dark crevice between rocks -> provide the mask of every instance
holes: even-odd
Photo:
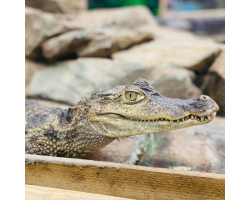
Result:
[[[35,57],[27,57],[25,58],[35,63],[47,65],[50,63],[44,58],[42,57],[36,58],[38,57],[33,58]]]
[[[190,68],[191,69],[195,72],[197,73],[195,74],[207,74],[209,69],[219,55],[221,51],[216,52],[218,53],[214,53],[210,56],[206,58],[200,63],[199,63],[196,65]]]
[[[42,55],[42,49],[40,45],[39,47],[37,47],[33,50],[31,55],[30,55],[26,57],[33,61],[36,62],[47,62],[47,61]]]
[[[205,86],[204,94],[208,95],[217,102],[218,105],[220,109],[219,110],[217,113],[219,115],[223,117],[225,117],[225,85],[225,80],[223,79],[217,74],[213,72],[207,76],[206,87]],[[223,101],[221,101],[223,97],[224,99]]]
[[[48,60],[47,61],[48,64],[54,64],[58,62],[66,61],[70,60],[74,60],[78,58],[77,54],[74,52],[73,53],[66,55],[63,56],[59,58],[56,58]]]
[[[219,55],[221,51],[217,52],[219,53],[214,53],[214,54],[207,58],[201,63],[196,66],[192,67],[192,70],[195,74],[196,75],[194,80],[193,81],[194,84],[201,89],[204,94],[205,90],[205,89],[207,85],[208,79],[209,69],[212,65]],[[202,65],[204,66],[201,71],[200,69],[199,71],[195,70],[197,68],[201,68],[200,65]]]

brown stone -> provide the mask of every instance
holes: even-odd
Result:
[[[71,54],[76,54],[80,57],[109,57],[114,52],[121,50],[126,49],[134,45],[149,41],[153,39],[152,34],[145,32],[134,31],[126,29],[119,28],[91,28],[84,30],[71,31],[52,38],[44,42],[42,46],[43,52],[43,56],[47,59],[56,59],[64,57],[62,56],[67,56]]]
[[[195,126],[187,128],[163,133],[155,134],[156,140],[156,153],[152,157],[144,158],[139,162],[143,165],[156,167],[160,167],[178,169],[223,174],[225,173],[225,119],[221,117],[216,117],[213,121],[205,125]],[[147,159],[151,161],[146,162]]]
[[[157,39],[153,41],[140,45],[134,47],[130,49],[118,52],[115,52],[112,56],[113,59],[121,61],[139,62],[154,66],[174,67],[179,68],[185,68],[193,70],[197,72],[202,73],[206,72],[220,50],[220,48],[217,44],[208,42],[203,42],[199,39],[194,39],[190,40],[189,37],[185,40],[177,37],[171,37],[171,39]],[[164,36],[168,38],[168,35]]]
[[[208,81],[207,85],[205,90],[208,94],[210,96],[215,100],[218,105],[219,105],[220,109],[218,112],[219,114],[224,115],[225,115],[225,51],[222,51],[217,58],[209,70]]]
[[[28,57],[38,58],[41,57],[41,52],[40,45],[47,39],[56,35],[72,30],[72,28],[62,21],[55,19],[53,14],[47,13],[42,12],[41,10],[28,7],[26,7],[25,10],[25,55]]]
[[[40,9],[46,12],[57,13],[73,13],[82,12],[87,10],[87,0],[58,0],[25,0],[25,5],[30,7],[34,7],[35,8]]]

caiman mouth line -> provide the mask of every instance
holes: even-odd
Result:
[[[103,115],[107,114],[112,114],[117,115],[123,118],[131,121],[144,122],[156,122],[163,121],[171,123],[179,123],[184,122],[188,120],[196,121],[199,122],[204,123],[202,122],[210,121],[216,116],[216,112],[213,112],[209,115],[201,117],[197,115],[193,114],[191,114],[182,118],[176,119],[177,120],[172,120],[165,118],[149,119],[148,120],[138,119],[129,118],[123,115],[115,113],[106,113]],[[100,114],[102,115],[104,114]]]

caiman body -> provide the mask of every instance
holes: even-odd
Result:
[[[90,153],[94,152],[102,148],[114,140],[118,138],[150,133],[154,133],[183,128],[191,126],[204,124],[213,120],[219,108],[217,104],[208,96],[202,95],[197,99],[183,100],[164,97],[154,90],[150,84],[145,79],[138,79],[132,85],[124,86],[117,86],[110,90],[95,94],[74,106],[67,109],[46,107],[33,100],[26,100],[25,137],[25,152],[32,154],[66,157],[84,158]]]

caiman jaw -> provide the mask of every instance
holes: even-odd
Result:
[[[202,124],[207,123],[213,120],[213,118],[216,116],[216,112],[212,112],[210,115],[204,116],[200,116],[193,114],[191,114],[182,118],[180,118],[172,120],[165,118],[150,119],[146,120],[141,119],[129,118],[126,117],[121,115],[123,117],[127,119],[128,120],[140,122],[160,122],[177,123],[183,123],[189,120],[190,120],[194,122],[200,123]]]
[[[216,115],[216,112],[210,112],[212,114],[204,116],[200,116],[192,114],[177,119],[171,120],[167,118],[158,118],[145,120],[132,118],[128,118],[122,115],[118,114],[111,113],[109,114],[97,115],[98,117],[89,121],[92,123],[90,124],[96,131],[103,135],[111,137],[123,137],[137,135],[141,134],[154,133],[172,130],[179,129],[187,127],[196,125],[200,125],[208,123],[213,120]]]

